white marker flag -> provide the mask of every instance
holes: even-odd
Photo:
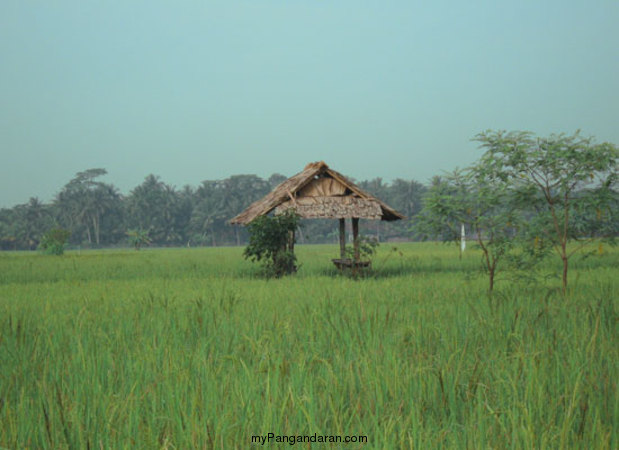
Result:
[[[464,224],[461,224],[461,250],[463,253],[466,247],[466,241]]]

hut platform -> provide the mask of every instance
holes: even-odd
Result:
[[[346,269],[350,269],[367,268],[371,266],[371,261],[356,261],[351,258],[340,258],[336,259],[332,259],[332,261],[336,267],[340,270]]]

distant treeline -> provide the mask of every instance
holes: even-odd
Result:
[[[79,173],[63,187],[49,205],[33,197],[29,202],[0,210],[0,250],[33,250],[37,248],[43,235],[52,228],[63,228],[71,232],[69,243],[75,247],[90,248],[124,246],[128,245],[128,232],[147,233],[152,246],[205,246],[242,245],[247,242],[247,231],[242,227],[228,225],[227,221],[288,177],[275,173],[266,179],[253,175],[237,175],[221,180],[205,180],[197,187],[186,186],[179,190],[151,174],[127,195],[122,195],[113,184],[101,182],[97,179],[108,172],[104,169],[90,169]],[[428,188],[415,180],[397,179],[390,183],[384,183],[381,178],[356,183],[363,189],[376,196],[411,219],[421,210],[423,195]],[[334,220],[304,220],[299,235],[299,243],[318,243],[337,242],[338,223]],[[409,220],[393,222],[369,221],[361,224],[361,233],[373,235],[382,241],[412,239]]]

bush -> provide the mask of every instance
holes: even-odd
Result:
[[[370,236],[359,236],[359,252],[360,260],[364,261],[370,260],[375,254],[379,245],[378,239]],[[347,245],[345,249],[347,258],[354,259],[354,247],[349,246]]]
[[[266,216],[259,217],[249,224],[248,229],[250,234],[249,243],[244,252],[244,257],[253,261],[262,261],[267,276],[279,277],[296,272],[296,257],[294,253],[295,231],[298,227],[299,217],[296,213],[288,211],[281,215],[272,217]]]
[[[126,232],[129,242],[134,248],[137,252],[144,245],[149,245],[151,242],[149,235],[149,231],[141,229],[133,229]]]
[[[44,253],[54,255],[61,255],[64,253],[65,245],[67,241],[71,234],[71,232],[65,229],[57,228],[53,228],[43,235],[40,242],[39,247]]]

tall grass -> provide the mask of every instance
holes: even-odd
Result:
[[[277,280],[263,280],[255,267],[241,258],[241,248],[85,252],[57,257],[26,254],[0,254],[0,448],[248,448],[253,434],[279,434],[368,435],[369,444],[350,444],[347,448],[617,448],[619,423],[617,318],[619,252],[575,262],[568,296],[560,295],[558,279],[532,285],[502,282],[491,299],[485,294],[486,279],[475,276],[479,255],[469,251],[461,261],[453,248],[432,244],[406,244],[395,251],[385,246],[374,260],[374,275],[358,280],[340,276],[329,265],[338,250],[330,246],[299,246],[299,275]]]

